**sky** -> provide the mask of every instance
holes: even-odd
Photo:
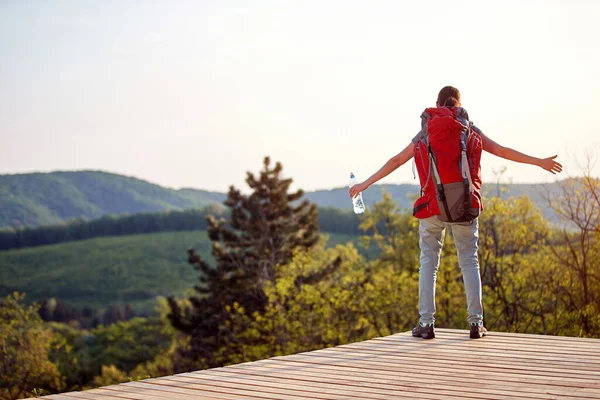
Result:
[[[406,146],[419,129],[421,111],[434,105],[439,90],[448,84],[459,88],[472,121],[497,143],[537,157],[557,156],[566,169],[560,178],[579,175],[586,156],[600,150],[600,124],[597,118],[600,101],[600,1],[589,0],[447,1],[258,0],[181,1],[0,0],[0,174],[78,170],[100,170],[135,177],[171,188],[187,187],[225,192],[230,185],[245,189],[246,171],[259,172],[265,155],[283,164],[285,176],[293,178],[295,187],[310,190],[347,186],[350,170],[363,181]],[[550,182],[558,178],[536,166],[518,164],[486,154],[482,160],[484,182],[501,181],[519,183]],[[383,179],[380,183],[415,183],[410,162]],[[592,174],[600,177],[600,161],[592,166]]]

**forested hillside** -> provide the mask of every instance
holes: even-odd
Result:
[[[0,231],[0,250],[5,250],[56,244],[108,236],[120,236],[161,232],[175,232],[180,231],[206,229],[208,225],[207,217],[227,217],[227,211],[220,205],[216,203],[205,208],[180,211],[168,211],[152,213],[143,213],[121,216],[106,216],[89,221],[78,219],[59,224],[29,228],[5,229]],[[352,235],[360,235],[359,217],[349,210],[330,208],[318,208],[318,221],[320,229],[325,232]]]
[[[88,306],[102,308],[113,303],[142,303],[147,300],[152,301],[155,296],[171,293],[181,293],[194,279],[195,274],[186,261],[186,252],[189,247],[193,247],[204,256],[210,257],[210,243],[205,231],[186,231],[182,232],[127,236],[115,238],[102,238],[35,248],[0,252],[0,297],[16,291],[28,293],[29,300],[39,301],[45,297],[54,297],[76,307]]]
[[[70,171],[64,172],[0,175],[0,228],[32,227],[55,224],[79,218],[94,219],[107,215],[138,214],[136,213],[192,209],[223,202],[227,194],[193,189],[174,190],[131,177],[97,171]],[[541,209],[544,217],[553,222],[556,218],[554,213],[547,205],[544,196],[545,192],[556,193],[557,184],[503,184],[501,188],[494,184],[484,184],[484,194],[488,197],[499,194],[504,199],[514,196],[527,196]],[[365,204],[369,207],[381,200],[383,191],[390,193],[401,209],[411,209],[414,197],[418,195],[419,189],[418,185],[403,184],[399,185],[375,185],[364,193]],[[304,193],[306,198],[321,208],[328,207],[350,210],[347,187],[342,187],[329,190],[322,190]]]
[[[153,211],[178,210],[197,208],[224,201],[225,194],[205,191],[184,189],[176,190],[166,188],[135,178],[98,171],[68,171],[62,172],[0,175],[0,228],[5,227],[35,226],[54,224],[76,218],[94,219],[109,214],[119,215]]]

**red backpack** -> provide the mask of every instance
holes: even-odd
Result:
[[[482,137],[472,126],[466,111],[460,107],[427,108],[421,116],[422,120],[422,129],[415,144],[414,158],[421,186],[421,196],[414,204],[413,215],[418,218],[428,218],[436,214],[441,221],[450,222],[470,222],[478,216],[482,207],[480,191],[481,187],[481,171],[480,162],[482,150]]]

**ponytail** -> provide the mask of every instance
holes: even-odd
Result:
[[[454,97],[448,97],[445,101],[443,105],[443,106],[450,107],[454,107],[459,106],[460,102]]]

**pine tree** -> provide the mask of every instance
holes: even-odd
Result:
[[[222,218],[208,217],[208,234],[213,243],[214,267],[197,255],[193,249],[188,250],[188,262],[201,272],[200,284],[195,287],[198,295],[190,298],[191,308],[183,310],[174,298],[169,299],[171,311],[169,317],[174,327],[191,337],[190,351],[186,356],[195,361],[197,366],[214,367],[222,365],[222,357],[217,359],[216,354],[226,344],[235,340],[227,328],[228,314],[227,307],[237,304],[248,313],[261,312],[268,301],[263,288],[266,282],[276,282],[276,265],[284,265],[290,262],[298,249],[309,249],[319,241],[317,206],[303,199],[303,190],[288,193],[293,179],[282,178],[282,165],[278,162],[271,168],[269,157],[265,157],[263,169],[258,177],[248,171],[246,181],[253,193],[245,195],[232,186],[224,203],[230,210],[230,219],[228,223]]]

